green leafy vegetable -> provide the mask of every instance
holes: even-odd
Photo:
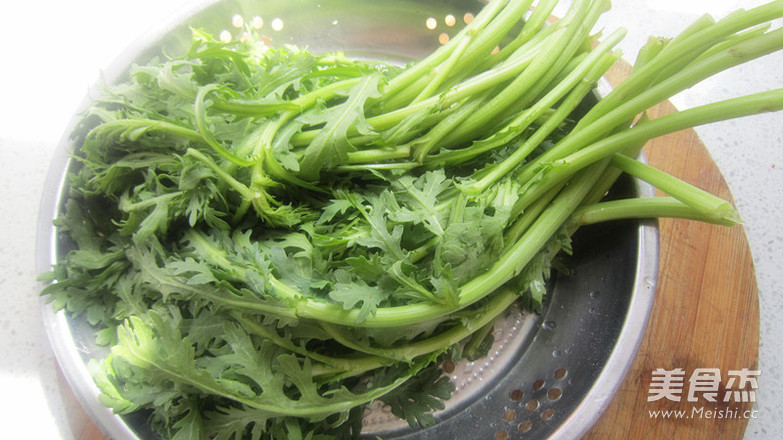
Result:
[[[48,275],[43,294],[57,308],[88,320],[112,354],[90,365],[104,403],[119,413],[144,412],[155,431],[171,439],[354,438],[360,434],[364,409],[379,400],[413,427],[430,427],[454,388],[438,366],[441,360],[477,359],[490,348],[492,323],[517,301],[534,311],[544,308],[547,282],[561,252],[571,253],[570,237],[581,225],[618,219],[671,216],[731,225],[740,221],[732,205],[633,159],[647,139],[699,124],[783,109],[783,91],[774,90],[691,109],[654,120],[639,116],[649,107],[719,71],[783,48],[783,31],[765,25],[783,14],[783,0],[733,14],[722,20],[702,19],[672,40],[653,39],[641,52],[631,77],[587,111],[580,105],[620,54],[613,48],[625,34],[620,30],[604,37],[590,33],[609,0],[576,0],[562,20],[544,24],[557,1],[541,0],[528,16],[533,1],[491,0],[469,25],[431,55],[406,67],[289,47],[269,48],[254,38],[225,44],[203,30],[193,30],[191,47],[182,54],[132,67],[127,82],[108,85],[84,116],[61,215],[55,220],[64,253]],[[647,180],[670,196],[648,199],[600,200],[622,172]]]

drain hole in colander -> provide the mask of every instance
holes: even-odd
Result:
[[[494,438],[494,440],[506,440],[508,437],[508,432],[504,430],[503,431],[499,431],[495,433]]]
[[[530,386],[532,389],[534,398],[532,398],[520,406],[524,407],[527,412],[532,414],[542,410],[538,415],[539,419],[544,422],[548,421],[554,417],[556,411],[552,408],[546,408],[547,402],[555,402],[562,398],[564,392],[561,385],[557,382],[555,387],[551,385],[546,389],[546,380],[542,379],[537,379]],[[519,415],[515,409],[507,409],[504,413],[503,420],[508,423],[514,423]],[[525,392],[521,389],[513,389],[509,394],[510,400],[514,402],[522,402]],[[525,433],[533,429],[533,420],[524,420],[517,425],[518,432]],[[565,378],[568,374],[568,369],[560,367],[554,370],[553,375],[554,380],[559,381]],[[506,431],[498,431],[494,437],[506,439]],[[546,398],[542,397],[545,390]]]
[[[531,430],[533,425],[531,421],[527,420],[522,422],[518,425],[518,430],[521,432],[526,432],[530,430]]]

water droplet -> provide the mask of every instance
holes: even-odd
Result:
[[[589,297],[592,299],[595,299],[599,297],[600,296],[600,292],[598,290],[594,290],[589,293]]]
[[[555,322],[550,320],[551,321],[546,321],[542,324],[542,328],[546,329],[547,330],[552,330],[556,328],[556,324]]]
[[[560,350],[555,350],[552,352],[552,356],[555,358],[557,358],[562,354]]]
[[[650,276],[647,276],[643,278],[643,281],[644,285],[648,288],[652,288],[655,284],[655,280]]]

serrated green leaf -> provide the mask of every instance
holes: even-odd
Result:
[[[370,286],[366,282],[352,279],[351,275],[346,271],[337,269],[334,274],[336,280],[329,293],[329,297],[340,304],[346,310],[353,309],[357,304],[361,304],[359,313],[357,317],[357,322],[362,322],[369,316],[374,314],[378,306],[386,299],[388,295],[383,293],[377,286]]]
[[[348,133],[351,128],[357,128],[361,132],[367,132],[364,110],[364,104],[368,99],[380,97],[379,87],[381,75],[368,75],[350,90],[346,102],[331,108],[328,112],[328,118],[323,129],[306,149],[300,164],[300,176],[307,180],[315,180],[322,169],[328,169],[343,163],[347,160],[349,152],[355,151],[355,147],[348,141]]]
[[[439,204],[438,196],[453,185],[446,177],[443,169],[427,172],[419,177],[407,175],[401,177],[393,182],[392,187],[395,192],[399,207],[393,210],[391,218],[396,221],[416,224],[423,223],[434,235],[443,236],[448,212],[438,212],[436,208]]]
[[[185,416],[176,421],[172,426],[175,430],[174,434],[171,438],[171,440],[192,440],[205,438],[205,434],[203,431],[203,424],[200,409],[197,405],[191,402],[188,410]]]

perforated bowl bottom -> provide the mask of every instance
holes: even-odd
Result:
[[[609,225],[582,228],[574,239],[574,256],[567,259],[570,275],[558,275],[552,280],[544,311],[539,315],[515,309],[494,328],[495,343],[486,359],[444,366],[444,374],[450,375],[458,388],[445,410],[436,414],[437,425],[423,430],[412,430],[378,405],[365,416],[367,438],[406,439],[446,439],[575,438],[587,431],[605,408],[625,376],[642,337],[653,300],[657,270],[657,231],[655,223],[620,222]],[[194,4],[193,9],[156,32],[148,33],[103,73],[107,82],[120,81],[133,63],[143,63],[159,53],[178,53],[189,45],[191,27],[202,28],[224,39],[247,38],[246,29],[251,26],[269,45],[296,44],[317,52],[340,50],[351,56],[381,58],[403,63],[425,56],[450,38],[481,9],[483,2],[463,0],[417,1],[391,0],[372,2],[364,0],[229,0]],[[115,415],[98,403],[97,391],[85,366],[90,359],[104,356],[103,350],[93,344],[94,335],[86,323],[53,313],[47,304],[43,312],[54,351],[69,383],[90,414],[112,439],[156,439],[144,425],[144,417]],[[42,207],[44,213],[39,224],[38,269],[45,272],[62,250],[50,222],[63,201],[68,152],[76,148],[65,135],[53,162]],[[652,196],[652,188],[624,179],[613,188],[618,194]]]

